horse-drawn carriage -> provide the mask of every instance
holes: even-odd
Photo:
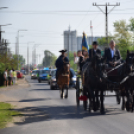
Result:
[[[134,92],[133,94],[134,88],[134,53],[132,53],[128,52],[127,55],[126,61],[117,66],[113,68],[108,68],[104,61],[102,57],[96,55],[92,60],[92,61],[83,67],[83,70],[81,75],[78,75],[76,85],[76,98],[77,106],[79,106],[81,100],[83,101],[83,105],[85,110],[87,109],[87,102],[89,98],[89,110],[93,110],[95,111],[99,109],[100,109],[100,112],[103,113],[105,112],[104,107],[104,95],[105,97],[109,97],[112,95],[107,95],[106,92],[108,93],[108,91],[115,91],[115,95],[117,100],[117,103],[120,104],[121,96],[122,98],[122,110],[124,110],[126,108],[127,111],[133,111],[134,103]]]

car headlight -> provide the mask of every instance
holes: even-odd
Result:
[[[52,79],[53,82],[57,81],[56,80],[56,78]]]
[[[72,81],[76,81],[76,77],[74,77],[73,76]]]

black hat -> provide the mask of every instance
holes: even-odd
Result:
[[[60,52],[67,52],[67,50],[63,49],[63,50],[58,51]]]
[[[92,45],[98,45],[98,42],[96,41],[94,41]]]

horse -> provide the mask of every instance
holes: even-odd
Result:
[[[83,66],[82,71],[83,88],[83,94],[87,96],[88,99],[89,97],[89,111],[93,109],[94,111],[98,110],[99,106],[100,107],[100,111],[102,114],[105,113],[104,105],[103,100],[104,102],[104,97],[103,93],[106,89],[106,85],[105,83],[107,78],[106,69],[106,65],[104,60],[101,56],[96,54],[93,58],[89,59],[91,60]],[[84,101],[84,106],[88,105],[87,104],[87,101]],[[99,102],[98,94],[100,91],[100,100]],[[101,106],[100,104],[101,101]],[[85,108],[86,110],[86,107]]]
[[[125,64],[126,68],[126,73],[127,71],[126,79],[124,83],[126,94],[127,99],[126,103],[124,98],[123,102],[124,100],[124,108],[126,105],[126,110],[129,111],[131,110],[133,113],[134,103],[134,52],[127,51],[126,66]]]
[[[131,97],[132,89],[130,92],[131,87],[134,87],[133,84],[132,80],[134,80],[134,77],[130,77],[129,75],[132,71],[132,69],[134,66],[134,60],[133,56],[134,57],[133,53],[131,53],[128,51],[127,50],[127,54],[126,61],[123,63],[122,63],[116,67],[111,70],[110,71],[111,74],[108,74],[107,72],[108,77],[107,82],[107,90],[115,90],[117,94],[116,95],[118,100],[118,97],[122,97],[122,104],[121,109],[124,110],[126,106],[126,110],[129,111],[130,107],[130,104],[132,108],[132,95]],[[125,103],[125,99],[126,97],[127,101]]]
[[[70,64],[65,62],[63,58],[63,68],[60,70],[59,70],[57,74],[58,78],[57,83],[60,89],[61,93],[61,98],[66,97],[64,98],[68,98],[68,93],[70,78]],[[64,89],[66,89],[66,93],[64,97]]]

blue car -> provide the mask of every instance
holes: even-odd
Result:
[[[39,70],[38,81],[40,83],[43,81],[48,81],[47,75],[48,76],[50,74],[50,70],[46,69],[48,70]]]

